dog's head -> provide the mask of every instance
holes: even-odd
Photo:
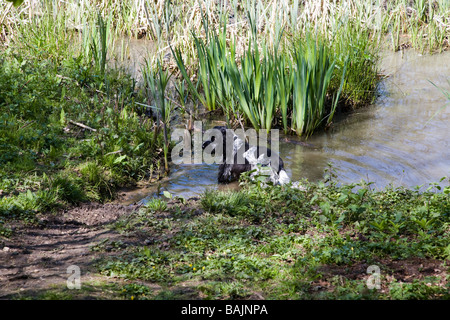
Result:
[[[226,142],[227,128],[224,126],[216,126],[212,129],[216,129],[211,132],[211,134],[209,138],[208,136],[208,140],[204,141],[202,145],[202,149],[204,149],[208,146],[212,144],[213,149],[219,141],[223,144],[224,146]],[[218,136],[219,132],[222,136],[220,140]]]

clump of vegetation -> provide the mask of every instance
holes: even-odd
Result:
[[[65,205],[88,200],[103,201],[114,198],[117,187],[133,185],[159,171],[166,149],[163,135],[154,129],[155,123],[136,102],[146,100],[146,94],[136,86],[136,81],[119,69],[107,69],[108,40],[110,36],[106,23],[100,15],[93,20],[83,42],[73,46],[75,35],[64,28],[64,13],[60,10],[55,20],[52,16],[44,16],[38,21],[26,26],[17,26],[23,40],[11,41],[7,48],[1,47],[0,70],[0,193],[0,218],[22,218],[32,221],[36,213],[51,211]]]
[[[243,127],[242,119],[257,130],[263,129],[269,131],[274,124],[281,123],[285,134],[292,131],[299,135],[310,135],[320,126],[329,125],[332,121],[341,93],[352,106],[370,102],[374,99],[378,76],[375,68],[378,61],[375,44],[356,36],[354,40],[349,26],[347,32],[334,33],[333,44],[328,44],[328,35],[309,29],[296,35],[293,41],[283,40],[283,33],[279,26],[274,36],[272,48],[257,31],[256,20],[256,13],[249,13],[248,18],[250,26],[249,35],[245,44],[246,49],[239,59],[236,55],[238,43],[232,40],[227,44],[227,23],[223,21],[219,34],[210,29],[207,18],[203,19],[206,37],[204,41],[193,31],[194,44],[198,59],[194,70],[198,70],[198,81],[197,86],[192,82],[179,47],[173,51],[177,65],[192,94],[196,98],[210,111],[215,110],[218,104],[222,108],[228,123],[236,121]],[[279,46],[284,43],[283,49]]]
[[[173,107],[171,102],[166,99],[166,89],[170,79],[170,75],[168,71],[164,70],[160,62],[158,60],[157,69],[153,70],[149,63],[145,64],[143,69],[143,73],[147,95],[147,100],[151,102],[151,98],[155,102],[156,106],[151,106],[144,104],[140,104],[147,108],[150,108],[156,110],[156,117],[155,136],[160,132],[160,122],[162,125],[162,130],[164,141],[163,149],[164,153],[164,169],[167,174],[169,171],[169,161],[168,157],[170,144],[169,137],[169,126]]]

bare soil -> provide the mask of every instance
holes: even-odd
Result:
[[[385,293],[389,291],[388,284],[393,280],[409,283],[415,280],[423,280],[427,277],[437,277],[441,279],[437,285],[444,287],[446,284],[446,277],[448,276],[447,267],[444,262],[433,259],[428,259],[416,257],[400,260],[393,260],[383,259],[370,265],[380,266],[380,274],[386,281],[381,281],[381,292]],[[316,282],[315,290],[333,290],[335,285],[331,283],[337,278],[341,281],[345,279],[358,280],[366,281],[369,264],[364,262],[360,262],[350,266],[345,266],[327,265],[318,269],[324,278]]]
[[[95,271],[94,262],[105,254],[90,250],[93,246],[107,239],[114,239],[121,235],[107,227],[120,217],[131,214],[138,209],[139,205],[103,204],[88,203],[64,211],[54,215],[47,215],[40,217],[38,225],[31,226],[17,223],[14,227],[14,232],[12,238],[0,239],[0,299],[8,299],[12,297],[22,297],[35,296],[53,287],[66,286],[68,278],[73,274],[67,272],[67,268],[72,265],[79,266],[81,273],[81,283],[98,282],[107,283],[118,280],[103,277]]]

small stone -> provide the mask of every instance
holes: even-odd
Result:
[[[9,252],[10,250],[10,248],[5,246],[3,249],[3,252]]]
[[[319,286],[314,286],[313,289],[313,291],[319,291],[323,289],[323,286],[317,285]]]

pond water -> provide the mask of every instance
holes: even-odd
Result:
[[[336,123],[332,132],[314,135],[307,140],[318,148],[317,150],[300,146],[282,145],[281,151],[293,180],[305,177],[312,181],[320,179],[328,162],[332,162],[338,174],[339,181],[348,183],[357,182],[362,179],[375,182],[375,188],[382,188],[388,185],[411,187],[437,181],[444,176],[450,176],[450,105],[443,107],[448,101],[441,91],[434,86],[430,81],[450,92],[450,51],[439,55],[424,56],[410,50],[405,52],[387,53],[381,63],[381,72],[387,76],[380,85],[380,94],[375,104],[348,115]]]
[[[412,50],[396,52],[387,52],[382,59],[380,67],[381,73],[387,76],[381,83],[379,96],[374,104],[350,114],[343,115],[341,119],[337,118],[331,130],[313,135],[307,141],[310,146],[296,142],[305,140],[291,136],[287,137],[291,142],[285,142],[285,136],[280,137],[280,153],[285,163],[286,170],[293,181],[306,178],[312,182],[322,179],[328,163],[332,163],[340,183],[352,183],[364,180],[374,182],[373,188],[380,189],[388,185],[412,187],[439,181],[442,177],[450,175],[450,148],[449,144],[450,130],[450,105],[444,106],[448,101],[441,91],[430,82],[450,92],[450,52],[433,55],[422,55]],[[172,165],[170,177],[159,185],[161,191],[166,190],[175,195],[187,198],[200,195],[206,188],[222,189],[239,187],[237,183],[221,187],[217,183],[217,165],[200,165]],[[134,199],[145,201],[159,193],[156,188],[139,191]],[[142,60],[146,46],[145,42],[138,42],[138,47],[130,61]]]

